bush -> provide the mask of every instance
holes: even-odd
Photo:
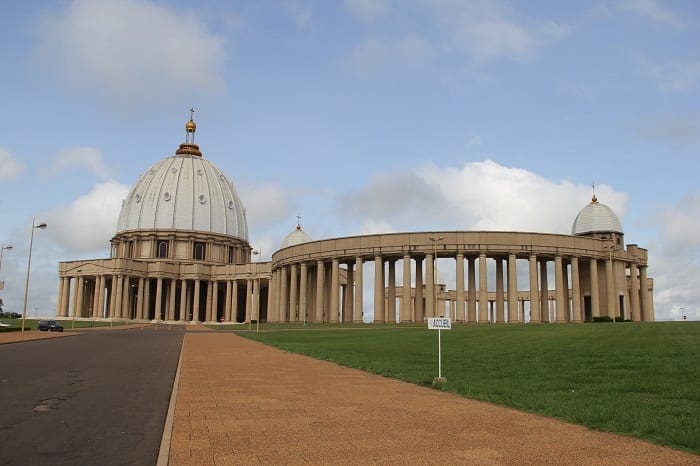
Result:
[[[613,319],[609,316],[600,316],[598,317],[593,317],[593,320],[591,320],[595,323],[604,322],[613,322]]]

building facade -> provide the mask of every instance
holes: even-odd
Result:
[[[312,240],[299,225],[286,237],[270,262],[252,262],[245,208],[230,180],[213,164],[205,159],[193,139],[197,128],[192,118],[186,124],[186,138],[172,157],[166,157],[144,172],[125,199],[111,243],[110,259],[60,262],[57,317],[92,319],[126,319],[142,321],[246,323],[257,320],[271,322],[368,322],[364,310],[373,309],[373,321],[383,323],[422,322],[426,317],[447,316],[462,323],[581,322],[604,316],[635,321],[654,321],[653,280],[647,276],[648,251],[634,244],[625,245],[622,225],[614,212],[594,197],[574,219],[571,235],[524,232],[462,231],[394,233]],[[455,285],[451,290],[437,279],[436,259],[453,261]],[[364,297],[366,287],[373,287],[372,303]]]

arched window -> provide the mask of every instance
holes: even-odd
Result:
[[[205,243],[197,242],[194,246],[194,254],[193,258],[196,260],[204,260],[205,258],[206,247]]]
[[[157,246],[158,258],[167,258],[168,256],[168,242],[166,241],[159,241]]]

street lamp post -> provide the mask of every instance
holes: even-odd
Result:
[[[258,262],[260,262],[261,256],[261,249],[257,249],[259,250],[254,250],[253,249],[252,254],[258,256],[257,261]]]
[[[433,244],[433,248],[434,252],[433,257],[433,283],[434,305],[434,313],[437,313],[437,308],[438,300],[437,296],[438,292],[437,287],[437,259],[436,254],[437,246],[437,242],[444,240],[444,236],[437,237],[430,236],[428,240],[431,240]]]
[[[25,287],[23,308],[22,319],[22,327],[21,332],[24,333],[25,329],[25,324],[27,303],[29,282],[30,275],[31,259],[33,243],[33,235],[35,229],[45,229],[48,225],[44,222],[39,224],[35,224],[35,220],[33,217],[32,221],[32,225],[30,237],[30,243],[28,256],[27,275],[26,273]]]
[[[13,248],[14,247],[10,244],[7,244],[7,245],[3,242],[1,246],[0,253],[0,270],[1,272],[2,263],[2,259],[4,250],[12,250]]]
[[[679,307],[679,310],[681,314],[681,320],[685,320],[686,319],[685,315],[683,311],[687,310],[686,309],[685,307]]]

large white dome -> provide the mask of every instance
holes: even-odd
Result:
[[[583,235],[591,233],[616,233],[623,234],[622,224],[614,211],[607,206],[598,202],[596,197],[594,196],[591,202],[580,211],[575,220],[572,226],[572,235]]]
[[[117,226],[117,233],[134,230],[151,229],[164,229],[187,230],[223,234],[248,240],[248,231],[245,210],[239,197],[231,182],[227,178],[215,165],[202,157],[198,151],[182,150],[183,145],[176,155],[162,159],[141,175],[125,200],[120,213]]]

